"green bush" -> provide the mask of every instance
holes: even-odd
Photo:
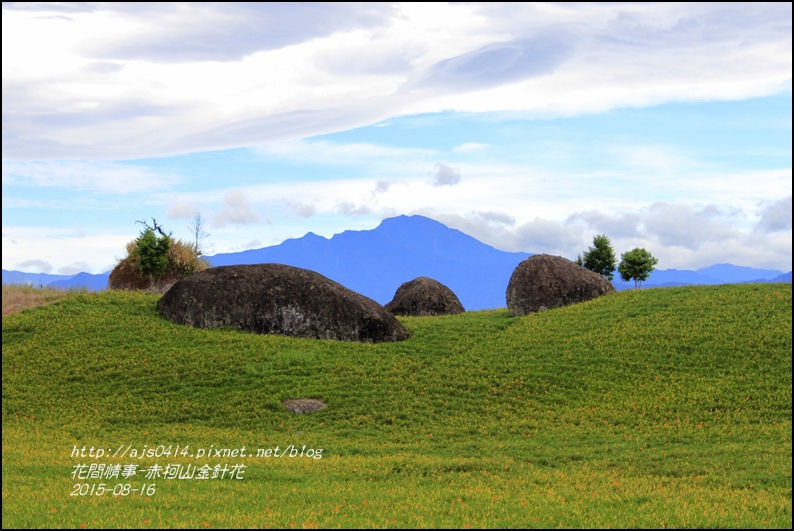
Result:
[[[171,241],[170,237],[163,235],[158,238],[151,228],[146,228],[136,241],[135,253],[136,253],[139,270],[142,276],[150,278],[153,285],[155,277],[161,277],[169,262],[169,258],[168,253],[171,246]]]

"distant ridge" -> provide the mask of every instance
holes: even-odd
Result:
[[[107,289],[108,279],[110,271],[98,274],[80,273],[73,275],[56,275],[41,273],[31,273],[2,269],[2,283],[8,285],[26,285],[37,288],[46,287],[62,289],[79,289],[84,288],[88,291],[99,291]]]
[[[772,279],[781,274],[781,271],[738,266],[726,263],[722,263],[697,270],[697,273],[703,275],[717,279],[722,283],[738,283],[762,281]]]
[[[99,291],[107,289],[110,272],[99,274],[79,273],[67,279],[51,282],[48,286],[66,290],[71,289],[82,289],[84,288],[88,291]]]
[[[459,231],[422,216],[399,216],[385,219],[376,229],[360,231],[346,231],[327,239],[310,233],[301,238],[288,240],[279,245],[241,253],[219,254],[207,258],[212,266],[275,262],[313,270],[382,304],[389,303],[399,285],[420,276],[430,277],[449,287],[458,297],[467,310],[505,307],[505,288],[516,265],[532,254],[502,252]]]
[[[343,232],[327,238],[312,233],[266,248],[204,257],[214,266],[263,263],[281,263],[315,271],[382,304],[389,303],[400,284],[420,276],[430,277],[449,287],[458,297],[467,311],[506,307],[505,292],[510,277],[517,264],[533,254],[500,251],[472,237],[424,216],[403,216],[384,219],[376,229]],[[776,270],[761,269],[725,264],[717,264],[694,271],[670,269],[657,269],[642,286],[648,288],[700,284],[704,285],[752,282],[792,282],[792,274]],[[65,288],[85,288],[91,292],[106,289],[109,272],[100,274],[54,275],[3,270],[3,283]],[[634,289],[634,282],[621,282],[619,276],[612,282],[618,290]]]

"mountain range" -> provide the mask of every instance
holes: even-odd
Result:
[[[506,307],[505,292],[510,277],[517,264],[533,254],[500,251],[465,234],[426,217],[416,215],[387,218],[374,230],[346,231],[327,238],[312,233],[265,248],[205,257],[212,266],[264,263],[281,263],[315,271],[382,304],[389,303],[400,284],[420,276],[431,277],[452,289],[467,310],[475,310]],[[718,264],[693,271],[671,269],[654,271],[643,286],[649,288],[681,285],[756,282],[792,282],[792,272],[736,266],[731,264]],[[90,291],[106,290],[109,272],[100,274],[54,275],[2,270],[2,284],[23,284],[61,288],[84,288]],[[633,282],[622,282],[617,278],[613,283],[618,290],[633,288]]]

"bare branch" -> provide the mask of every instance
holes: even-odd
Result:
[[[153,225],[149,226],[147,222],[140,220],[136,220],[136,223],[143,225],[146,230],[156,231],[160,233],[163,237],[170,238],[172,235],[172,231],[167,234],[163,231],[162,227],[157,223],[155,218],[152,218]]]

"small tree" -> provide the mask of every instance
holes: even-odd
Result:
[[[655,268],[658,263],[658,259],[652,256],[651,253],[643,248],[636,248],[621,255],[621,261],[618,267],[622,280],[627,282],[633,279],[635,282],[635,289],[639,289],[642,282],[648,279],[651,273]]]
[[[613,272],[615,271],[617,260],[609,238],[605,235],[601,234],[595,236],[593,240],[593,244],[583,255],[578,255],[575,263],[599,274],[611,281],[614,277]]]
[[[205,231],[205,223],[200,213],[196,212],[194,215],[192,224],[188,225],[188,229],[190,230],[194,251],[199,256],[203,254],[205,250],[205,240],[211,235]]]

